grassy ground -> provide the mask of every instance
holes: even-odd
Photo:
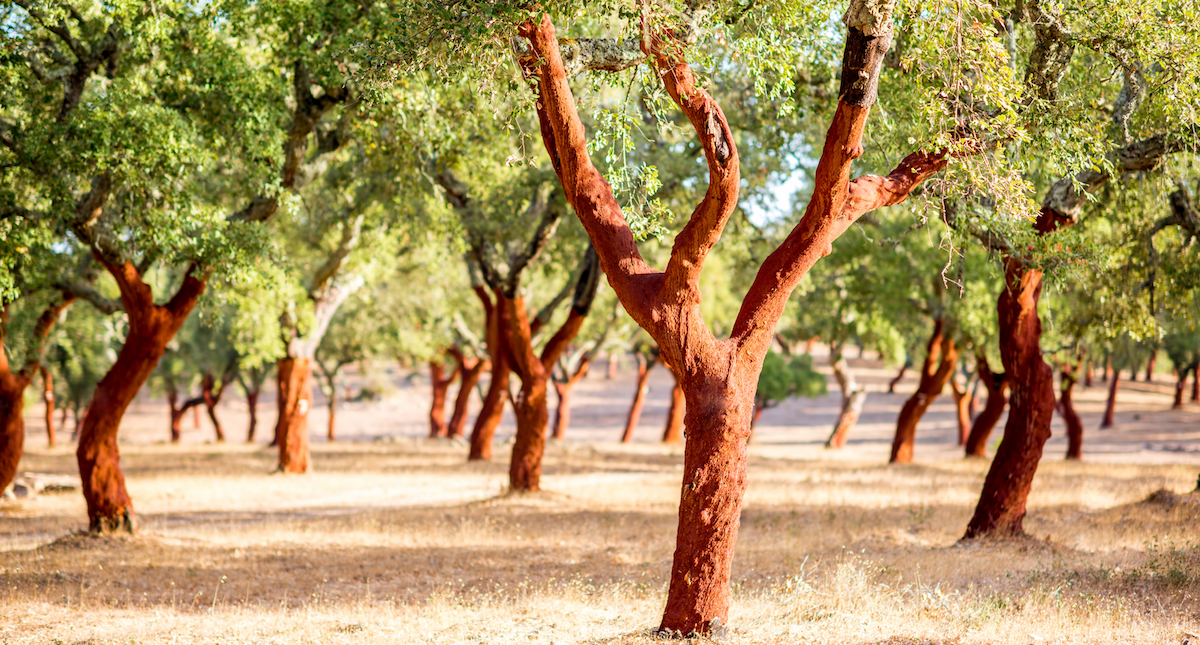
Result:
[[[550,451],[545,494],[498,497],[505,463],[466,465],[458,447],[406,440],[398,443],[317,446],[320,472],[304,477],[270,476],[271,452],[254,447],[127,447],[125,460],[145,531],[137,538],[95,538],[69,532],[79,527],[83,503],[72,493],[7,506],[0,528],[8,542],[0,556],[0,639],[7,643],[527,643],[648,643],[663,603],[674,537],[680,455],[666,448],[554,446]],[[1196,549],[1200,500],[1151,494],[1158,489],[1191,490],[1197,472],[1192,465],[1128,465],[1046,462],[1039,475],[1027,527],[1036,540],[958,545],[987,464],[949,459],[899,468],[870,463],[780,458],[756,446],[734,573],[733,643],[1182,643],[1200,631],[1200,556]],[[69,452],[33,456],[28,464],[42,471],[70,470]]]
[[[349,407],[343,416],[343,437],[401,436],[398,440],[314,443],[315,473],[303,477],[272,475],[274,452],[259,445],[205,445],[209,430],[191,430],[184,446],[163,445],[165,410],[151,401],[137,405],[122,430],[122,462],[143,529],[137,538],[97,538],[79,534],[86,515],[78,492],[0,504],[0,643],[128,644],[157,643],[652,643],[666,594],[682,466],[681,451],[651,443],[660,427],[666,388],[657,381],[635,445],[613,445],[632,385],[628,371],[618,380],[589,379],[580,388],[572,441],[549,447],[543,494],[505,497],[507,449],[501,444],[493,464],[466,464],[464,447],[414,438],[424,431],[420,380],[385,403]],[[1093,432],[1104,396],[1100,386],[1079,393],[1088,433],[1084,463],[1061,462],[1061,438],[1053,439],[1035,482],[1026,524],[1031,540],[959,544],[988,464],[958,457],[948,396],[936,403],[920,428],[917,465],[885,466],[894,415],[906,395],[874,392],[846,451],[828,452],[819,448],[836,412],[837,398],[792,402],[765,415],[751,448],[750,481],[733,573],[732,643],[917,644],[1162,643],[1200,645],[1200,500],[1154,491],[1190,492],[1200,471],[1200,407],[1168,412],[1170,384],[1135,384],[1124,391],[1116,429]],[[22,471],[74,474],[73,448],[43,449],[35,412]],[[890,371],[861,363],[861,379],[879,389]],[[224,409],[231,436],[243,426],[238,407]],[[324,429],[314,413],[314,436]]]

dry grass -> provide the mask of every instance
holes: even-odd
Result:
[[[322,471],[306,477],[269,476],[270,452],[242,447],[127,447],[125,459],[145,530],[136,538],[96,538],[67,532],[79,527],[83,504],[70,493],[8,506],[0,527],[10,549],[0,555],[0,641],[8,643],[648,643],[659,619],[672,552],[680,457],[668,450],[554,446],[549,456],[546,494],[497,497],[504,473],[503,458],[496,464],[464,465],[459,448],[418,442],[319,446],[315,457]],[[1186,491],[1195,480],[1194,466],[1047,463],[1040,472],[1027,524],[1038,540],[958,545],[986,464],[954,459],[898,468],[865,463],[771,458],[755,455],[736,562],[732,643],[1180,643],[1200,630],[1200,560],[1195,547],[1200,505],[1185,497],[1141,501],[1160,487]],[[70,471],[69,453],[41,453],[31,461],[42,471]]]
[[[633,384],[628,372],[618,381],[591,380],[580,385],[570,443],[550,446],[541,495],[500,496],[508,476],[503,448],[492,464],[465,464],[462,447],[414,440],[314,445],[315,473],[301,477],[270,475],[275,455],[261,446],[205,445],[206,431],[191,431],[185,446],[162,445],[165,411],[149,402],[136,406],[122,430],[122,462],[144,531],[138,538],[97,538],[71,533],[83,527],[84,505],[76,493],[0,505],[0,643],[129,644],[158,643],[589,643],[652,644],[664,600],[673,547],[682,452],[649,443],[659,432],[667,388],[657,381],[635,446],[612,445]],[[833,454],[819,449],[838,407],[836,398],[792,402],[765,415],[751,450],[750,479],[734,571],[731,643],[932,644],[1157,643],[1200,645],[1200,601],[1200,506],[1186,497],[1148,496],[1160,489],[1188,491],[1200,470],[1200,408],[1167,412],[1169,385],[1137,383],[1124,396],[1117,429],[1087,435],[1087,463],[1060,462],[1061,438],[1053,439],[1035,482],[1026,527],[1037,539],[958,545],[988,465],[958,458],[950,401],[939,399],[921,425],[916,465],[883,466],[902,395],[874,393],[847,449]],[[422,435],[423,388],[411,387],[384,404],[346,410],[344,436]],[[34,417],[23,471],[71,474],[76,469],[71,448],[41,449]],[[1089,429],[1095,426],[1104,393],[1094,387],[1079,396]],[[860,379],[879,388],[891,372],[859,363]],[[231,430],[242,425],[236,407],[224,411]]]

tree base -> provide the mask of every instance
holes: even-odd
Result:
[[[726,641],[729,635],[728,629],[719,618],[714,618],[700,629],[694,628],[686,634],[680,630],[663,626],[651,633],[654,638],[661,639],[682,640],[703,638],[714,641]]]
[[[94,517],[90,519],[89,533],[96,535],[109,535],[118,534],[137,535],[137,523],[136,516],[131,509],[124,509],[120,514],[113,516]]]

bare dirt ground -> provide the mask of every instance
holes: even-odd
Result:
[[[324,407],[311,414],[315,472],[304,477],[272,475],[274,453],[261,444],[244,445],[245,406],[233,400],[220,408],[231,442],[213,445],[207,419],[178,446],[166,445],[166,408],[153,400],[136,403],[122,430],[122,462],[143,530],[136,538],[95,538],[73,533],[86,525],[83,500],[74,492],[0,504],[0,643],[650,643],[661,612],[673,549],[682,451],[658,444],[671,378],[659,367],[634,445],[616,444],[633,387],[629,369],[607,381],[600,369],[577,387],[569,440],[549,446],[542,494],[504,497],[511,420],[501,429],[495,462],[467,464],[463,446],[426,440],[426,380],[393,374],[385,402],[349,404],[339,412],[339,442],[324,443]],[[1099,386],[1078,393],[1087,429],[1084,463],[1065,463],[1058,424],[1035,483],[1026,524],[1033,540],[959,544],[988,464],[960,458],[949,395],[937,401],[919,428],[916,465],[886,466],[895,415],[916,380],[911,378],[893,396],[874,391],[845,451],[821,449],[837,411],[837,395],[790,402],[765,414],[751,446],[750,481],[734,570],[732,643],[940,643],[1200,643],[1200,498],[1154,491],[1190,492],[1200,471],[1200,405],[1169,411],[1170,378],[1123,384],[1115,429],[1097,431],[1104,393]],[[74,474],[73,448],[46,449],[37,411],[30,410],[25,471]],[[881,391],[891,372],[870,361],[854,361],[862,380]],[[274,415],[269,402],[261,407],[260,436],[269,434]]]

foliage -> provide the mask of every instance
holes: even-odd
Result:
[[[758,381],[755,400],[759,409],[774,407],[788,398],[794,397],[817,398],[827,393],[827,378],[813,368],[811,356],[805,354],[786,358],[772,351],[766,355]]]

